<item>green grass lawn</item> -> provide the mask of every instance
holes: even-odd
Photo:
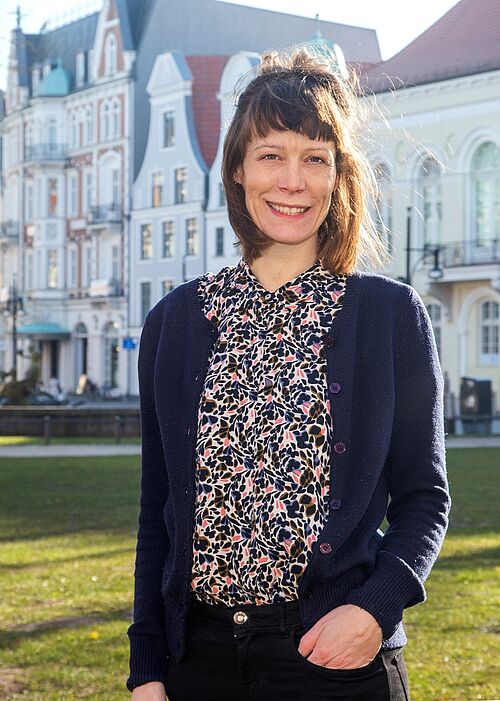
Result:
[[[124,686],[128,670],[128,642],[126,632],[131,616],[134,551],[138,504],[139,466],[138,457],[100,458],[41,458],[34,460],[18,458],[0,460],[0,628],[0,699],[28,699],[32,701],[70,701],[74,700],[117,701],[131,696]],[[405,626],[409,640],[405,650],[413,701],[463,701],[500,698],[498,658],[499,631],[500,517],[499,503],[500,449],[449,449],[448,456],[449,473],[454,502],[451,527],[438,562],[427,583],[428,602],[405,611]]]

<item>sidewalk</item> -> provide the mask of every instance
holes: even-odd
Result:
[[[59,457],[63,456],[74,457],[102,456],[135,455],[139,456],[141,452],[141,445],[111,444],[51,444],[47,445],[34,445],[0,446],[0,458],[7,457]],[[500,436],[470,437],[466,436],[452,437],[446,439],[446,448],[469,448],[500,447]]]

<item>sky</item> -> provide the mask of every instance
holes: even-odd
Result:
[[[336,0],[311,0],[307,3],[310,13],[304,11],[305,0],[225,0],[237,4],[247,5],[306,16],[314,16],[317,12],[322,20],[372,28],[376,30],[383,60],[390,58],[436,21],[452,7],[457,4],[457,0],[421,0],[417,2],[406,0],[351,0],[341,3]],[[0,0],[0,89],[6,86],[6,72],[10,31],[16,24],[15,12],[17,4],[21,5],[23,30],[27,32],[38,32],[42,24],[49,19],[59,25],[64,23],[64,18],[69,19],[68,11],[76,17],[82,16],[101,7],[103,0],[89,0],[83,4],[80,0],[50,0],[50,16],[46,6],[38,0]]]

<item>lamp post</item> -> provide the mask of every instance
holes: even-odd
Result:
[[[22,297],[17,295],[16,280],[16,275],[14,272],[13,277],[13,281],[11,289],[11,294],[5,302],[3,313],[7,316],[12,316],[12,339],[13,361],[13,370],[17,379],[17,316],[19,312],[23,312],[24,310]]]
[[[434,246],[425,244],[423,248],[411,248],[411,241],[412,207],[408,205],[407,210],[406,243],[406,276],[404,281],[409,285],[411,285],[412,276],[421,262],[431,254],[434,256],[434,266],[429,272],[429,277],[434,280],[440,280],[443,276],[443,271],[439,263],[439,254],[441,247],[437,245]],[[418,252],[423,254],[412,267],[411,264],[411,252]]]

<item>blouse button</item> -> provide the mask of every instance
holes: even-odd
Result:
[[[338,453],[343,453],[346,451],[346,447],[344,443],[342,442],[337,442],[339,443],[335,443],[334,448],[335,452]]]
[[[333,498],[330,503],[332,510],[338,510],[341,508],[342,504],[341,500],[337,498]]]
[[[328,554],[331,552],[332,548],[331,544],[327,542],[324,542],[320,544],[320,552],[323,554]]]
[[[330,392],[333,394],[339,393],[341,389],[341,385],[338,383],[333,382],[329,387]]]

